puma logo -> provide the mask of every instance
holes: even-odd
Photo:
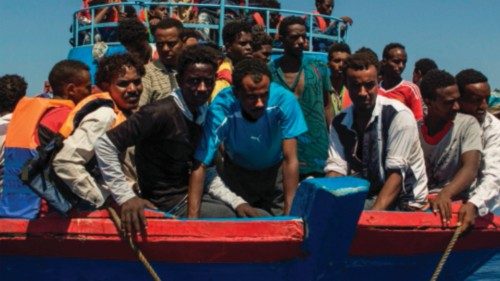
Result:
[[[257,136],[259,137],[255,136],[250,136],[250,139],[253,140],[257,141],[257,142],[261,143],[261,140],[260,139],[262,135]]]

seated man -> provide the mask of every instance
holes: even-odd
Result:
[[[438,67],[436,63],[431,59],[427,58],[422,58],[415,62],[414,69],[412,77],[412,82],[417,85],[421,84],[420,83],[420,82],[427,72],[434,69],[438,69]]]
[[[333,115],[335,116],[343,109],[347,108],[350,104],[350,100],[345,86],[344,71],[343,67],[346,60],[351,54],[351,50],[349,46],[345,43],[335,43],[328,49],[328,64],[330,71],[330,80],[332,85],[333,91],[331,94],[332,106]]]
[[[252,49],[252,55],[254,59],[258,59],[264,61],[262,62],[268,63],[270,60],[272,52],[272,46],[273,40],[270,35],[262,31],[254,32],[256,31],[252,32],[252,39],[253,39],[251,43]]]
[[[426,205],[427,191],[427,178],[425,172],[424,159],[418,138],[418,131],[416,122],[410,110],[400,103],[376,94],[378,90],[377,69],[378,63],[373,56],[365,52],[350,55],[345,64],[346,85],[353,104],[335,117],[330,129],[330,136],[329,155],[325,169],[328,176],[358,175],[371,183],[367,200],[365,202],[365,209],[380,210],[393,209],[397,207],[402,210],[416,210],[421,209]]]
[[[424,152],[427,172],[429,180],[428,187],[430,193],[438,194],[431,202],[431,207],[435,213],[439,212],[444,226],[448,224],[451,216],[451,200],[459,196],[466,198],[468,193],[474,186],[480,162],[480,155],[482,148],[481,137],[482,131],[477,121],[474,117],[458,113],[460,93],[454,77],[450,74],[441,70],[430,70],[421,81],[420,87],[424,100],[428,108],[428,113],[425,117],[420,129],[420,141]]]
[[[198,143],[207,107],[207,101],[213,88],[215,79],[215,73],[217,66],[213,48],[198,45],[184,49],[179,58],[177,80],[180,87],[165,98],[143,107],[121,125],[111,130],[98,141],[96,145],[97,157],[102,174],[115,200],[121,207],[121,217],[124,228],[129,234],[134,229],[139,232],[145,221],[143,213],[144,208],[157,208],[171,213],[176,216],[185,216],[187,208],[186,203],[189,175],[192,166],[194,150]],[[130,189],[120,168],[119,154],[135,144],[136,164],[141,194],[137,195]],[[204,200],[202,216],[207,217],[234,217],[234,212],[224,204],[207,196]]]
[[[479,71],[472,69],[467,69],[460,72],[456,75],[457,82],[460,93],[460,98],[459,102],[461,112],[475,117],[482,127],[483,133],[482,137],[483,147],[481,162],[476,188],[472,191],[467,203],[463,204],[459,214],[459,221],[465,230],[472,225],[477,215],[483,216],[492,211],[500,207],[500,121],[493,115],[487,112],[490,95],[490,87],[487,78]]]
[[[95,145],[98,138],[111,128],[124,121],[137,108],[142,89],[141,78],[145,72],[143,64],[131,54],[127,53],[103,58],[99,63],[96,75],[96,85],[105,92],[93,94],[80,102],[72,112],[60,131],[63,136],[68,137],[64,140],[62,149],[56,155],[52,163],[56,174],[69,188],[72,192],[95,208],[101,207],[109,194],[109,187],[104,184],[98,171],[95,159]],[[100,100],[93,109],[85,106],[96,99]],[[130,189],[134,179],[132,179],[129,186]],[[81,119],[77,124],[77,119]]]
[[[237,64],[233,73],[234,86],[221,92],[212,103],[209,108],[201,142],[195,154],[195,160],[200,162],[191,174],[189,190],[189,218],[199,217],[200,207],[200,200],[203,190],[203,183],[206,168],[214,159],[220,144],[224,147],[223,167],[220,175],[226,185],[238,196],[231,204],[239,216],[278,215],[289,213],[298,182],[297,137],[307,130],[300,106],[293,94],[281,86],[270,82],[271,74],[263,61],[246,59]],[[282,190],[276,186],[280,171],[282,166],[283,184]]]
[[[316,10],[312,13],[316,15],[313,21],[313,28],[315,33],[322,33],[326,35],[335,36],[339,36],[338,31],[340,27],[340,35],[342,38],[344,36],[346,25],[352,25],[353,21],[350,17],[346,16],[339,17],[343,21],[339,22],[335,20],[331,21],[331,20],[321,15],[331,16],[333,12],[335,4],[335,0],[315,0]],[[313,39],[313,47],[314,51],[319,51],[326,52],[329,48],[329,47],[333,42],[332,40],[324,39]]]
[[[27,84],[23,77],[16,75],[5,75],[0,78],[0,194],[1,194],[3,186],[4,158],[4,150],[5,138],[7,131],[8,126],[11,120],[13,111],[20,99],[26,95]]]

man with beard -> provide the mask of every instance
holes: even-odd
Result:
[[[284,55],[269,63],[272,76],[272,81],[277,83],[294,93],[299,102],[309,130],[298,138],[298,154],[301,180],[308,177],[324,176],[323,170],[327,156],[328,146],[328,126],[331,122],[332,118],[330,94],[332,90],[329,78],[327,66],[323,62],[303,56],[303,52],[307,45],[305,21],[299,17],[291,16],[282,20],[279,29],[279,35],[284,47]]]
[[[158,53],[159,59],[149,63],[145,67],[146,73],[142,80],[144,91],[139,102],[139,106],[142,106],[163,98],[169,95],[172,91],[178,87],[175,79],[177,58],[182,50],[183,44],[180,36],[183,29],[183,24],[178,20],[171,18],[166,18],[159,22],[156,27],[154,35],[156,44],[156,49]]]
[[[423,107],[422,98],[418,86],[409,81],[403,80],[401,76],[406,66],[407,60],[407,54],[404,46],[399,43],[391,43],[386,45],[383,51],[383,58],[381,63],[382,67],[382,80],[380,84],[380,94],[386,97],[397,100],[401,102],[411,109],[417,121],[421,121],[423,117]]]
[[[121,217],[124,229],[130,234],[132,230],[139,231],[145,225],[144,208],[157,208],[170,213],[175,216],[185,216],[187,212],[187,194],[189,175],[192,168],[194,151],[199,141],[207,107],[207,102],[215,82],[216,58],[212,48],[198,45],[185,49],[179,58],[177,80],[180,87],[164,99],[143,107],[126,121],[103,136],[96,144],[96,152],[101,172],[115,200],[121,207]],[[136,164],[141,194],[137,194],[128,186],[119,164],[118,154],[135,145]],[[201,217],[235,217],[234,213],[229,207],[207,195],[203,199]]]
[[[482,140],[483,146],[481,164],[478,176],[478,180],[476,188],[472,191],[467,203],[463,204],[459,212],[459,221],[465,229],[474,224],[474,221],[477,215],[483,216],[492,211],[500,206],[500,121],[493,115],[487,111],[490,94],[490,88],[487,77],[479,71],[472,69],[467,69],[460,72],[456,75],[457,82],[460,93],[460,98],[459,102],[461,112],[475,117],[479,122],[483,130]]]
[[[229,202],[240,217],[247,217],[289,214],[295,191],[298,185],[298,165],[296,149],[296,138],[307,130],[299,104],[293,94],[280,85],[270,82],[270,73],[265,63],[254,59],[246,59],[237,64],[233,74],[234,86],[221,92],[210,105],[201,142],[195,154],[195,160],[199,162],[191,175],[189,190],[189,217],[198,217],[200,212],[200,201],[203,191],[205,172],[219,150],[219,145],[223,146],[223,164],[219,171],[223,181],[234,194],[234,199]],[[212,189],[218,187],[211,184],[209,193],[216,195],[221,193]],[[280,179],[282,175],[282,185]]]
[[[420,139],[424,154],[429,181],[428,185],[429,193],[437,195],[431,202],[431,206],[434,212],[440,214],[443,225],[447,225],[451,217],[451,203],[452,199],[467,198],[470,191],[474,188],[480,162],[482,147],[481,135],[482,131],[478,122],[474,117],[459,113],[459,102],[460,94],[455,78],[444,70],[430,70],[422,80],[420,86],[424,100],[428,108],[428,113],[425,117],[420,129]]]
[[[253,54],[251,45],[252,37],[251,26],[243,21],[233,21],[226,24],[223,29],[223,41],[226,52],[226,56],[220,65],[217,70],[217,78],[215,86],[210,98],[213,100],[218,93],[223,89],[232,85],[232,78],[233,66],[245,58],[252,58]]]
[[[380,210],[390,210],[396,208],[402,210],[418,210],[425,207],[427,194],[427,180],[422,149],[419,142],[417,124],[410,110],[400,103],[376,94],[379,87],[377,77],[378,62],[373,56],[364,52],[351,55],[346,61],[345,71],[347,88],[353,104],[336,117],[331,125],[330,136],[329,156],[325,170],[328,176],[334,176],[357,175],[368,180],[370,184],[370,189],[365,204],[365,209]]]

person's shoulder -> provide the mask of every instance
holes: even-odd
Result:
[[[386,96],[381,95],[377,95],[377,103],[381,104],[382,107],[386,109],[390,108],[394,110],[399,113],[400,112],[407,112],[413,114],[410,109],[401,102],[397,100],[385,97]]]
[[[467,132],[474,133],[480,133],[482,130],[480,125],[476,118],[470,115],[465,114],[461,113],[457,113],[453,121],[454,127],[457,127],[457,131],[463,132],[463,133]]]

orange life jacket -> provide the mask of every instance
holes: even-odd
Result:
[[[325,32],[328,26],[326,21],[320,14],[317,10],[316,10],[312,13],[316,15],[315,17],[318,27],[319,28],[321,32]]]

